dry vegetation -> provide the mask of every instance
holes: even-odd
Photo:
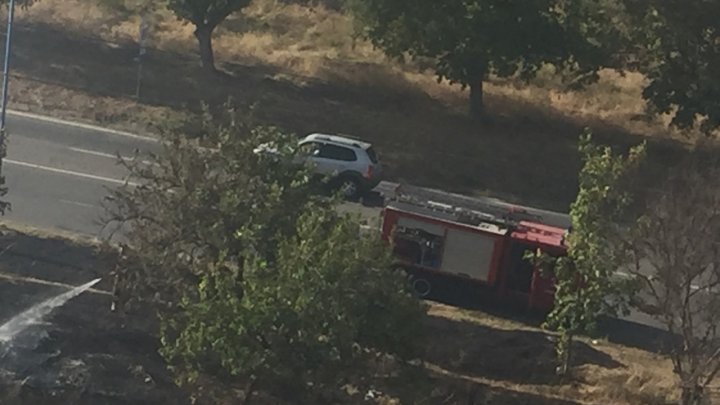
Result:
[[[388,59],[364,41],[353,40],[353,26],[346,16],[325,8],[283,4],[275,0],[256,0],[243,14],[231,17],[216,31],[215,48],[223,77],[209,77],[198,68],[191,26],[181,23],[166,11],[155,13],[140,102],[134,100],[135,91],[138,18],[113,14],[86,0],[43,0],[19,14],[20,27],[15,44],[17,80],[11,83],[11,98],[14,108],[59,115],[137,131],[152,131],[156,122],[197,113],[202,101],[217,105],[231,97],[241,104],[260,103],[259,119],[301,134],[311,131],[348,132],[367,138],[378,145],[392,179],[472,194],[491,194],[511,200],[563,210],[574,197],[578,162],[575,146],[580,127],[591,124],[603,141],[626,147],[648,135],[655,139],[657,161],[666,164],[690,138],[666,129],[663,118],[646,118],[640,93],[643,77],[603,71],[601,81],[580,92],[564,92],[549,68],[531,85],[495,80],[487,86],[488,106],[494,121],[479,126],[465,118],[466,94],[457,86],[437,82],[431,71],[420,70],[421,63],[402,64]]]
[[[539,397],[526,403],[545,403],[538,398],[543,398],[547,403],[596,404],[673,404],[677,385],[670,361],[663,357],[646,351],[613,344],[603,340],[582,339],[576,346],[577,353],[574,362],[576,369],[575,381],[567,384],[558,384],[553,377],[554,354],[553,337],[541,330],[526,324],[495,317],[482,312],[460,310],[442,305],[433,305],[430,312],[431,331],[437,331],[437,340],[432,344],[433,350],[430,361],[436,360],[443,371],[460,378],[490,387]],[[476,403],[497,403],[480,400]]]

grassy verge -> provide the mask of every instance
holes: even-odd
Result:
[[[659,167],[676,158],[688,140],[664,128],[662,118],[644,119],[640,88],[642,77],[604,71],[602,81],[581,92],[561,92],[551,71],[544,72],[534,84],[520,85],[511,81],[494,81],[487,86],[487,104],[493,118],[490,123],[476,124],[464,116],[466,94],[457,87],[437,83],[430,72],[423,72],[417,64],[400,64],[389,60],[365,42],[351,40],[352,26],[347,18],[326,8],[284,5],[268,0],[256,0],[243,16],[232,17],[218,29],[215,45],[222,76],[208,75],[198,68],[191,26],[181,24],[166,11],[155,15],[151,46],[144,65],[140,100],[134,98],[136,88],[137,18],[109,13],[79,0],[45,0],[18,14],[19,28],[14,47],[16,75],[11,85],[12,107],[141,132],[150,132],[159,121],[197,115],[202,101],[217,106],[231,97],[242,106],[258,102],[259,120],[301,134],[316,131],[351,133],[373,141],[384,158],[390,179],[470,194],[487,194],[552,209],[565,210],[575,194],[578,159],[574,149],[581,126],[593,125],[600,140],[624,148],[650,136]]]

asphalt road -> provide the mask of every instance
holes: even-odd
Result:
[[[108,192],[108,188],[123,184],[126,173],[117,163],[116,152],[130,157],[136,148],[147,150],[157,149],[158,145],[150,138],[89,127],[66,124],[60,121],[10,113],[8,117],[8,152],[3,168],[9,190],[7,197],[13,207],[6,216],[8,220],[37,227],[50,228],[102,237],[102,227],[100,222],[103,212],[101,201]]]
[[[117,164],[117,154],[128,157],[133,155],[135,150],[159,150],[159,144],[151,138],[43,117],[20,113],[9,113],[7,126],[10,136],[8,140],[8,154],[3,167],[9,189],[8,199],[12,205],[12,210],[7,214],[5,219],[25,225],[73,232],[98,237],[106,236],[102,223],[103,209],[100,203],[110,188],[117,187],[124,183],[127,173],[123,167]],[[514,208],[525,209],[530,214],[541,217],[545,223],[566,227],[570,219],[564,214],[515,205],[493,198],[473,199],[477,204],[504,209]],[[346,204],[341,210],[359,213],[368,220],[369,226],[379,219],[380,208],[364,206],[357,204]],[[392,193],[397,184],[384,182],[376,189],[381,193]],[[633,314],[628,318],[647,323],[639,314]],[[457,198],[468,198],[461,196],[453,196]],[[435,194],[444,192],[430,191]]]
[[[7,179],[9,190],[8,199],[12,205],[12,210],[5,216],[9,220],[38,227],[60,229],[95,236],[102,236],[102,227],[100,222],[103,212],[100,201],[108,193],[108,189],[122,184],[127,173],[117,162],[117,154],[128,157],[133,155],[135,150],[158,150],[159,145],[151,138],[19,113],[10,113],[8,117],[8,153],[3,170]],[[562,226],[568,223],[567,215],[525,207],[520,207],[542,217],[546,222]],[[360,212],[369,219],[378,218],[379,208],[352,204],[343,208],[348,211]],[[493,207],[508,208],[514,205],[492,198],[475,199]],[[380,193],[391,193],[397,185],[384,181],[377,189]]]

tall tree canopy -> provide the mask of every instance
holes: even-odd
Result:
[[[483,114],[483,83],[491,73],[505,78],[517,74],[524,78],[531,78],[542,65],[550,63],[574,73],[578,79],[593,80],[599,68],[615,65],[617,51],[624,46],[626,36],[623,6],[614,0],[592,1],[536,0],[358,0],[351,1],[349,6],[364,29],[364,34],[376,45],[392,56],[430,57],[436,60],[436,70],[439,80],[446,79],[470,88],[470,108],[473,115]]]
[[[626,0],[630,13],[635,19],[636,35],[635,40],[639,48],[644,48],[641,68],[650,81],[644,92],[644,96],[658,112],[673,114],[673,124],[683,128],[690,128],[699,123],[702,131],[709,132],[720,127],[720,28],[717,23],[720,18],[720,2],[703,0],[698,1],[676,0]]]

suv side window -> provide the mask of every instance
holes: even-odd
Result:
[[[317,150],[321,148],[321,144],[314,142],[307,142],[302,144],[301,144],[298,149],[298,153],[302,156],[310,156],[314,155]]]
[[[324,144],[320,150],[319,157],[324,158],[343,161],[356,161],[357,157],[356,153],[351,149],[335,145],[329,144]]]

